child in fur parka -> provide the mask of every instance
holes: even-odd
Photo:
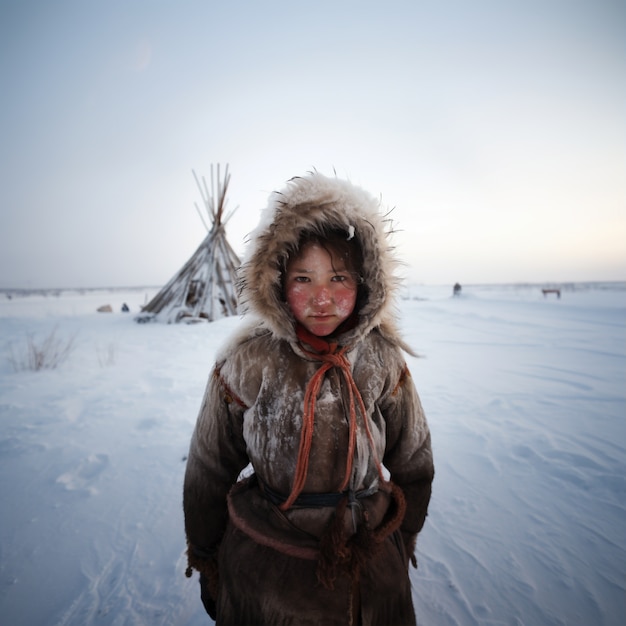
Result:
[[[375,198],[346,181],[315,173],[292,179],[282,191],[274,193],[251,240],[250,248],[240,271],[240,304],[251,321],[221,350],[209,381],[190,446],[184,485],[184,507],[190,577],[194,568],[200,572],[201,594],[206,610],[219,624],[376,625],[415,624],[408,568],[413,561],[416,538],[426,518],[434,472],[429,429],[402,351],[408,349],[399,336],[392,312],[395,262],[391,252],[385,219]]]

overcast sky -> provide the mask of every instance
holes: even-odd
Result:
[[[201,200],[191,172],[209,177],[211,163],[231,164],[230,208],[240,206],[226,228],[232,245],[240,253],[271,191],[312,168],[352,179],[394,208],[398,251],[406,263],[405,273],[412,282],[449,283],[626,280],[626,3],[621,0],[444,0],[192,1],[0,0],[0,287],[72,287],[158,285],[165,283],[194,251],[206,233],[193,205]]]

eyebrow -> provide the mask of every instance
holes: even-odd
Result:
[[[293,267],[288,270],[288,273],[304,273],[306,274],[315,272],[315,270],[302,267]],[[344,268],[331,268],[328,272],[328,274],[335,274],[343,272],[348,272],[347,268],[343,267]]]

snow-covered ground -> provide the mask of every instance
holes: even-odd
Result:
[[[421,356],[408,361],[430,422],[437,471],[429,517],[418,542],[419,569],[411,572],[418,623],[423,626],[516,625],[621,626],[626,623],[626,284],[569,285],[560,298],[542,295],[539,286],[465,286],[462,297],[451,298],[451,288],[413,286],[398,303],[406,338]],[[184,578],[184,540],[181,498],[185,454],[215,350],[240,321],[233,318],[211,324],[185,325],[135,324],[132,316],[155,292],[154,288],[0,297],[0,623],[9,625],[96,624],[197,625],[210,623],[200,604],[197,581]],[[16,371],[11,362],[20,361],[30,340],[37,343],[54,331],[58,342],[72,342],[69,358],[55,370]],[[113,314],[96,314],[97,305],[112,304]],[[121,302],[129,303],[131,314],[120,313]]]

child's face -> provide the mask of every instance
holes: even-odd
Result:
[[[350,316],[354,309],[357,295],[357,286],[354,276],[346,269],[344,261],[331,258],[330,253],[317,244],[313,243],[304,246],[300,253],[288,263],[285,276],[285,289],[287,302],[296,320],[315,336],[328,336],[344,321]]]

